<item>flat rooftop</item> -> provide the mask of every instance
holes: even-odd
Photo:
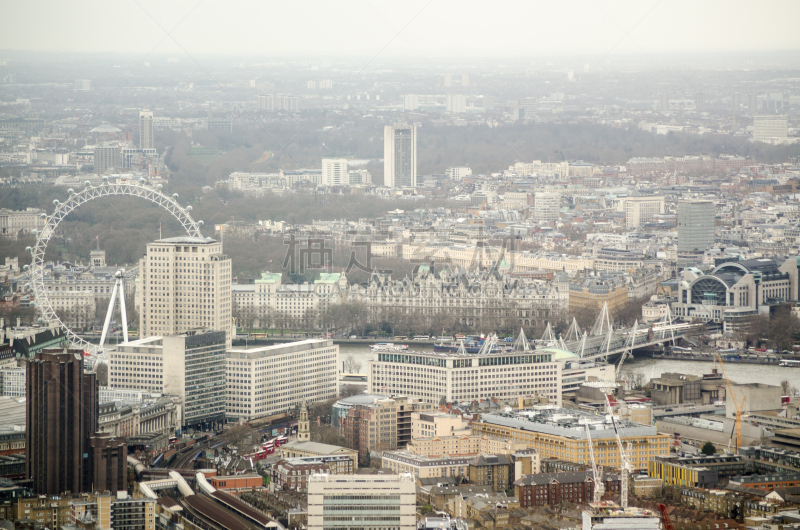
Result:
[[[592,439],[605,438],[616,438],[614,425],[608,414],[598,415],[593,413],[545,405],[508,413],[483,414],[478,422],[504,426],[510,428],[582,440],[587,438],[587,424],[591,432]],[[615,419],[616,428],[622,437],[639,436],[652,436],[658,434],[656,427],[629,421]]]
[[[329,339],[308,339],[301,341],[264,346],[244,348],[232,348],[227,350],[227,357],[234,359],[259,359],[267,357],[305,351],[334,346],[333,341]]]

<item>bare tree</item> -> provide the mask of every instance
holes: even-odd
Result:
[[[228,444],[234,447],[240,455],[251,453],[260,439],[258,434],[251,426],[244,424],[231,426],[225,433]]]
[[[359,374],[362,366],[362,364],[351,354],[344,359],[343,364],[343,372],[351,374]]]

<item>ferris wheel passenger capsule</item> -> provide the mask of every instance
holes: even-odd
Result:
[[[47,218],[47,214],[43,212],[43,213],[40,214],[40,216],[42,219],[46,219]]]
[[[172,195],[173,199],[177,200],[179,196],[179,194],[175,193]]]
[[[103,179],[104,184],[108,183],[109,179],[108,176],[103,176],[102,181]]]
[[[191,205],[190,205],[186,207],[187,212],[188,211],[192,211],[192,209],[193,209]]]
[[[202,227],[203,225],[204,227],[204,223],[201,219],[199,222],[198,220],[198,226]]]
[[[84,186],[88,188],[89,187],[91,187],[91,182],[88,180],[87,179],[84,183]]]
[[[157,190],[160,190],[164,187],[160,184],[159,183],[156,187]]]
[[[31,229],[31,234],[34,236],[38,235],[38,231],[37,229],[33,229],[32,231]]]
[[[73,188],[69,188],[68,190],[68,194],[71,195],[73,195],[75,193]]]
[[[24,265],[23,268],[24,272],[25,271],[29,270],[29,265]],[[29,246],[28,249],[30,248]]]
[[[53,202],[53,204],[57,206],[60,202],[58,199],[54,199]]]

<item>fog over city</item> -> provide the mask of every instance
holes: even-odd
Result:
[[[282,2],[198,0],[0,1],[0,528],[88,530],[593,530],[800,529],[800,32],[800,3],[793,1],[530,1]]]

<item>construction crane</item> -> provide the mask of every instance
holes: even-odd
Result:
[[[602,478],[602,474],[603,470],[602,466],[597,466],[594,453],[593,444],[590,432],[590,427],[588,423],[586,424],[587,438],[592,468],[594,485],[593,494],[593,503],[597,504],[601,501],[604,493],[604,484]]]
[[[664,528],[664,530],[675,530],[671,522],[671,519],[667,510],[666,506],[663,504],[658,504],[658,508],[661,512],[661,516]]]
[[[714,354],[719,362],[726,385],[726,390],[729,394],[732,402],[736,411],[735,416],[735,430],[736,434],[735,447],[735,452],[737,455],[741,444],[741,425],[743,408],[746,397],[742,400],[741,404],[737,399],[732,384],[727,375],[722,358],[718,352],[714,350]]]
[[[628,453],[622,443],[618,428],[614,418],[607,392],[604,392],[606,402],[614,431],[619,453],[620,465],[620,504],[623,510],[627,509],[628,505],[628,483],[629,475],[632,471],[632,467]]]

